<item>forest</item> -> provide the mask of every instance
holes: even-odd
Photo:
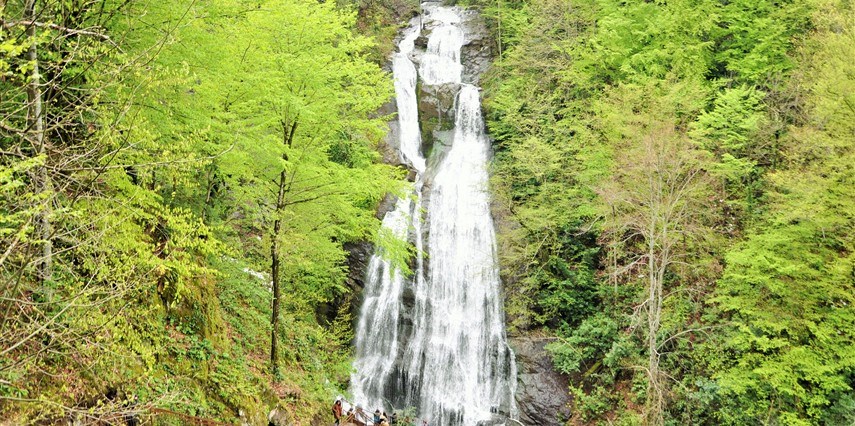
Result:
[[[391,194],[405,196],[408,170],[390,161],[385,141],[395,89],[387,67],[399,29],[420,11],[418,0],[0,0],[0,425],[97,424],[193,424],[266,424],[272,410],[292,424],[329,424],[331,402],[349,389],[359,289],[350,269],[356,246],[373,241],[404,270],[415,249],[384,231],[378,208]],[[479,11],[487,19],[494,61],[481,82],[486,123],[493,147],[490,184],[508,335],[543,337],[556,371],[569,378],[569,425],[855,425],[855,4],[849,0],[460,0],[454,3]]]

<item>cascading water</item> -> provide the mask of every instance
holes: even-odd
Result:
[[[367,406],[385,406],[382,396],[388,393],[386,389],[395,366],[399,337],[399,319],[402,314],[402,293],[408,278],[379,252],[371,257],[368,268],[363,303],[356,332],[357,337],[355,371],[352,378],[354,399]],[[407,56],[414,48],[414,40],[420,35],[420,27],[413,27],[399,44],[399,52],[393,57],[393,71],[398,113],[400,154],[419,174],[425,170],[425,161],[420,152],[421,138],[419,130],[416,88],[418,76],[414,65]],[[386,214],[382,223],[396,238],[407,239],[410,224],[417,221],[420,225],[421,189],[420,183],[416,191],[418,196],[416,204],[404,198],[398,200],[393,210]]]
[[[393,57],[393,73],[398,113],[400,150],[405,160],[409,161],[415,170],[420,173],[425,170],[425,161],[420,152],[421,138],[419,130],[416,90],[418,75],[414,65],[408,56],[414,49],[414,41],[420,34],[420,28],[416,26],[399,44],[399,52]]]
[[[362,376],[358,386],[354,386],[354,396],[356,401],[364,401],[379,406],[383,405],[381,401],[371,396],[382,395],[385,384],[395,367],[395,358],[389,355],[397,352],[398,338],[398,328],[401,309],[401,296],[405,283],[405,276],[388,261],[383,258],[382,253],[377,253],[370,259],[366,280],[369,284],[364,291],[362,311],[356,332],[358,336],[371,336],[371,345],[357,344],[357,359],[355,366],[357,371],[371,372],[371,374]],[[412,203],[408,198],[400,198],[397,203],[394,210],[385,215],[382,226],[390,230],[396,238],[406,239],[410,221],[408,217]]]
[[[464,39],[463,31],[457,26],[450,24],[444,24],[433,31],[428,41],[427,52],[422,59],[420,70],[422,80],[426,84],[433,85],[449,83],[461,83],[462,66],[460,62],[460,54]]]
[[[501,304],[494,229],[490,213],[487,179],[488,141],[483,131],[478,90],[473,86],[464,84],[459,93],[453,146],[439,167],[432,186],[428,210],[430,270],[425,289],[427,298],[417,300],[416,312],[422,312],[418,327],[423,329],[425,338],[410,340],[404,361],[412,366],[422,364],[420,401],[421,413],[439,424],[458,424],[473,425],[480,421],[490,419],[491,413],[510,401],[510,352],[506,344]]]
[[[516,370],[512,352],[506,342],[496,251],[495,232],[490,212],[488,182],[489,141],[484,131],[478,87],[462,83],[461,49],[466,40],[460,8],[431,5],[425,20],[434,26],[427,41],[427,51],[422,55],[418,74],[410,56],[421,30],[422,21],[406,33],[393,60],[402,156],[418,173],[411,198],[401,198],[383,220],[383,225],[399,238],[407,238],[415,244],[417,253],[413,275],[407,278],[378,252],[370,261],[356,341],[357,358],[351,379],[354,402],[370,411],[382,406],[387,410],[415,407],[419,417],[436,426],[495,424],[517,415],[514,397]],[[421,143],[416,88],[419,77],[424,85],[450,85],[458,89],[452,146],[439,163],[427,170],[419,148]]]

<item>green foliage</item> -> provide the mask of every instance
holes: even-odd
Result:
[[[714,178],[699,196],[701,222],[715,231],[693,241],[687,234],[699,231],[694,225],[685,229],[678,259],[663,277],[667,289],[659,334],[662,369],[668,373],[667,422],[678,424],[824,423],[845,425],[851,398],[851,255],[851,123],[851,65],[842,58],[852,57],[851,4],[826,0],[771,2],[696,0],[670,2],[537,0],[522,3],[479,1],[504,49],[485,82],[488,127],[497,144],[493,188],[497,199],[501,265],[506,288],[508,320],[516,333],[547,326],[558,339],[548,347],[558,368],[572,376],[577,418],[586,422],[639,422],[640,403],[646,398],[642,368],[648,353],[639,338],[646,328],[637,321],[646,310],[637,252],[648,238],[633,237],[631,219],[610,209],[602,191],[622,181],[630,208],[645,208],[643,179],[625,179],[629,169],[644,159],[643,140],[654,122],[673,120],[675,132],[698,154],[700,169]]]
[[[319,318],[320,307],[342,300],[348,291],[345,243],[375,238],[379,223],[373,212],[385,193],[402,189],[401,171],[382,165],[376,149],[384,134],[386,119],[375,113],[391,96],[392,86],[387,74],[368,59],[376,44],[355,31],[357,12],[345,6],[307,0],[220,1],[138,1],[124,2],[37,2],[39,18],[51,22],[37,27],[34,40],[21,29],[0,34],[0,118],[0,224],[3,333],[0,339],[0,416],[16,423],[53,422],[81,409],[108,423],[132,400],[143,413],[155,407],[230,422],[243,410],[254,424],[262,422],[271,407],[284,404],[299,419],[309,419],[326,410],[328,397],[344,391],[349,375],[351,321],[342,309],[336,319]],[[271,308],[269,286],[243,270],[269,270],[272,221],[284,223],[279,236],[284,292],[280,357],[285,360],[281,383],[272,385],[268,372]],[[22,57],[30,43],[37,47],[45,94],[47,154],[35,152],[27,126],[27,83],[34,64]],[[39,255],[46,242],[37,232],[44,216],[51,226],[53,280],[38,279]],[[277,179],[283,171],[288,178],[281,210],[276,208]],[[16,20],[23,11],[18,3],[3,8],[3,18]],[[157,422],[178,425],[186,418],[157,415]],[[290,123],[298,123],[291,144],[282,144]],[[407,252],[390,241],[389,250]]]
[[[705,143],[705,148],[720,155],[726,153],[738,157],[745,157],[755,149],[751,144],[757,142],[754,137],[764,123],[763,107],[762,102],[764,94],[754,89],[743,86],[733,88],[728,88],[719,94],[715,101],[711,111],[702,113],[694,124],[692,136]]]
[[[841,75],[836,67],[841,59],[855,54],[855,40],[851,30],[836,32],[833,26],[819,32],[806,50],[816,56],[804,66],[804,83],[809,89],[805,121],[791,130],[784,152],[790,167],[772,174],[773,190],[770,194],[769,214],[746,240],[728,254],[728,264],[718,288],[716,302],[734,324],[726,340],[727,357],[717,374],[726,402],[720,416],[728,423],[737,424],[772,417],[788,424],[834,423],[852,419],[853,351],[855,347],[854,268],[852,253],[855,224],[855,193],[853,189],[853,125],[855,118],[852,109],[827,106],[850,103],[855,82],[851,75]],[[852,22],[852,10],[830,10],[819,16],[832,22]]]
[[[788,55],[795,41],[794,37],[803,33],[809,26],[810,11],[808,2],[794,1],[777,2],[762,0],[739,0],[726,2],[720,10],[722,22],[727,23],[716,30],[715,38],[719,41],[716,51],[717,73],[731,73],[739,81],[765,85],[778,78],[792,67],[792,61]]]
[[[566,374],[579,373],[589,374],[600,367],[599,363],[614,346],[619,336],[619,328],[616,320],[604,313],[598,313],[587,317],[577,326],[571,329],[568,337],[548,346],[547,350],[551,352],[557,368]]]
[[[764,93],[744,85],[733,88],[727,88],[718,94],[710,111],[702,113],[692,125],[691,136],[716,156],[718,161],[711,169],[712,173],[723,181],[724,197],[729,198],[722,204],[727,210],[725,214],[733,218],[750,217],[759,203],[758,197],[762,194],[762,165],[768,166],[774,163],[777,152],[769,152],[769,146],[763,146],[761,131],[769,126],[763,103]],[[730,223],[731,229],[736,224]]]

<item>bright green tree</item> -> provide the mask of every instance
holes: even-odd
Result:
[[[725,337],[725,348],[715,374],[723,390],[723,408],[719,417],[729,424],[776,422],[784,424],[847,424],[855,420],[853,381],[855,369],[855,281],[855,259],[852,254],[855,247],[855,170],[855,108],[855,85],[850,58],[855,54],[855,33],[843,23],[853,21],[852,9],[838,8],[830,3],[815,16],[819,29],[800,55],[802,76],[793,82],[807,88],[806,114],[787,139],[783,154],[787,168],[771,175],[772,188],[768,216],[727,257],[728,266],[719,284],[716,301],[734,326]]]

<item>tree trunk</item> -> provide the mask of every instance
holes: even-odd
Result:
[[[272,373],[275,381],[279,376],[278,353],[278,337],[280,318],[281,293],[280,270],[279,236],[281,231],[281,218],[280,214],[284,199],[285,190],[287,182],[287,174],[284,169],[280,174],[276,213],[277,217],[274,221],[271,249],[271,266],[273,296],[272,305],[272,317],[271,322],[272,326],[271,337],[271,359]]]
[[[497,32],[498,34],[497,39],[498,57],[501,58],[503,49],[502,42],[502,0],[497,0]]]
[[[28,59],[33,65],[31,80],[27,86],[28,104],[28,130],[34,134],[33,148],[36,156],[46,155],[46,147],[43,110],[43,97],[41,87],[41,78],[39,68],[35,25],[29,25],[26,30],[30,43],[28,50]],[[36,171],[36,191],[43,196],[44,206],[37,218],[37,234],[42,244],[42,257],[38,267],[40,279],[44,282],[52,279],[52,231],[50,222],[52,186],[48,172],[46,163]],[[24,19],[32,22],[36,21],[35,4],[36,0],[27,0],[24,12]],[[45,162],[49,161],[45,158]]]
[[[278,380],[279,375],[278,352],[278,339],[280,319],[281,300],[280,253],[280,238],[282,222],[282,213],[285,206],[285,196],[288,186],[288,177],[287,170],[283,169],[279,176],[277,200],[274,213],[275,217],[271,238],[271,268],[273,297],[272,301],[271,336],[271,369],[274,381]],[[290,148],[297,128],[296,120],[289,126],[286,120],[282,122],[284,148]],[[283,155],[283,160],[288,161],[287,151]]]
[[[653,218],[650,225],[650,234],[648,242],[648,294],[648,346],[649,358],[648,367],[647,412],[647,424],[660,426],[664,421],[663,417],[662,390],[660,381],[659,362],[658,341],[657,337],[661,316],[661,290],[662,284],[659,278],[659,270],[663,265],[657,265],[656,235],[657,229],[657,219]]]

